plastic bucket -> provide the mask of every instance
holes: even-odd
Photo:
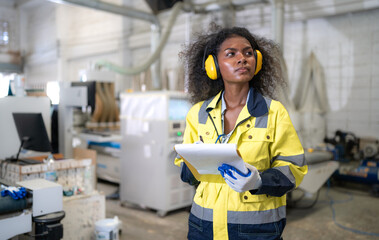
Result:
[[[119,230],[119,225],[120,223],[117,216],[116,215],[113,219],[109,218],[100,220],[95,223],[95,234],[96,240],[118,240],[119,238],[118,234]]]

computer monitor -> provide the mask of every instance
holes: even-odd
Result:
[[[13,117],[21,144],[19,152],[23,148],[28,150],[32,150],[42,152],[51,152],[52,149],[41,113],[13,113]],[[19,154],[18,152],[17,159]]]

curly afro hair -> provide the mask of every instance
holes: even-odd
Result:
[[[282,75],[281,62],[281,52],[278,46],[274,41],[261,37],[255,35],[251,33],[245,28],[240,27],[224,28],[211,24],[211,30],[207,33],[203,33],[197,34],[196,39],[181,52],[179,54],[180,59],[188,66],[188,81],[186,86],[193,104],[207,99],[214,96],[224,88],[224,84],[222,78],[215,80],[210,80],[207,75],[204,68],[204,59],[205,55],[214,54],[216,57],[220,49],[220,46],[225,40],[234,36],[240,36],[246,38],[250,43],[253,49],[258,49],[262,54],[262,70],[248,83],[261,93],[275,100],[275,91],[277,87],[285,86],[285,81]]]

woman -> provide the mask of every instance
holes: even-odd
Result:
[[[286,194],[299,185],[307,171],[303,149],[286,110],[280,102],[272,100],[276,88],[283,84],[281,72],[278,48],[272,41],[252,35],[246,28],[233,27],[221,29],[209,34],[201,35],[182,55],[189,67],[188,90],[194,103],[187,116],[183,143],[190,144],[200,140],[209,144],[235,143],[248,171],[244,173],[226,164],[219,167],[220,175],[210,181],[198,182],[180,157],[175,159],[175,164],[181,167],[181,177],[183,181],[197,186],[189,219],[188,239],[226,239],[280,239],[286,223]]]

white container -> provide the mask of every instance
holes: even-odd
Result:
[[[104,219],[100,220],[95,223],[95,234],[96,240],[118,240],[119,238],[118,234],[120,222],[117,216],[116,215],[113,219],[107,218],[109,219]]]

